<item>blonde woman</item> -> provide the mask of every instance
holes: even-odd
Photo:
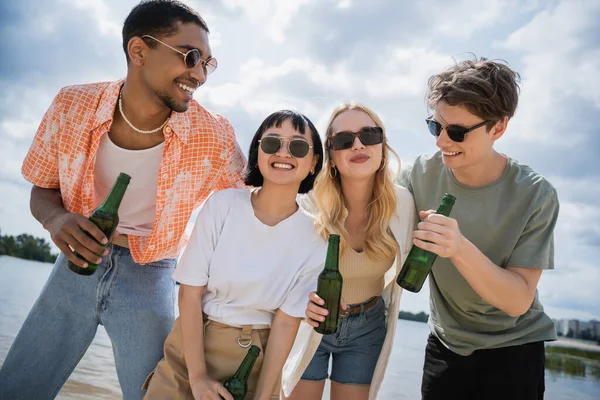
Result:
[[[321,399],[326,378],[331,379],[331,400],[375,399],[387,364],[396,326],[401,290],[395,283],[395,277],[412,244],[412,232],[416,222],[416,213],[413,198],[408,190],[394,185],[392,173],[388,167],[390,156],[397,155],[387,142],[384,127],[379,117],[369,108],[359,103],[342,104],[331,115],[325,136],[326,160],[323,170],[316,180],[314,191],[302,204],[316,216],[323,238],[334,232],[341,236],[340,270],[344,280],[342,296],[344,304],[338,330],[335,334],[323,336],[312,330],[328,311],[320,306],[324,303],[314,292],[310,294],[306,312],[307,322],[303,322],[283,372],[283,395],[292,400]],[[333,367],[328,371],[331,357]]]

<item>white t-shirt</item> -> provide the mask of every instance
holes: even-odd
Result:
[[[255,217],[251,202],[251,189],[227,189],[212,194],[206,201],[199,212],[189,243],[177,265],[173,278],[181,283],[192,286],[207,286],[202,302],[203,310],[212,320],[234,326],[271,324],[275,314],[278,309],[293,317],[304,317],[308,294],[316,289],[318,276],[324,265],[328,243],[318,235],[312,219],[300,207],[296,213],[274,226],[267,226]]]
[[[109,134],[104,134],[100,141],[95,163],[95,174],[94,178],[95,196],[94,202],[96,207],[102,204],[108,195],[119,173],[123,172],[132,177],[119,208],[119,222],[117,230],[120,234],[126,234],[136,236],[150,236],[155,220],[158,175],[165,143],[163,142],[151,148],[140,150],[130,150],[118,147],[110,139]]]

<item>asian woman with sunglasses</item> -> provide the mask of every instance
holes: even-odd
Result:
[[[222,398],[233,400],[221,383],[234,374],[252,343],[263,350],[255,364],[248,385],[251,399],[279,399],[281,370],[294,341],[301,318],[305,315],[306,298],[316,287],[317,277],[323,266],[327,245],[315,229],[314,221],[296,202],[297,194],[309,192],[322,166],[323,147],[315,126],[302,114],[285,110],[273,113],[262,123],[251,142],[245,184],[253,188],[221,190],[209,197],[199,212],[190,241],[178,264],[173,277],[180,282],[179,301],[180,314],[165,344],[165,356],[147,380],[147,399],[183,399],[192,397],[197,400]]]
[[[326,378],[331,379],[331,400],[375,399],[385,371],[395,332],[401,289],[395,283],[395,278],[412,244],[412,234],[416,221],[416,214],[413,198],[408,190],[394,185],[391,171],[388,166],[391,155],[398,156],[388,144],[382,122],[374,112],[364,105],[352,103],[339,106],[331,115],[325,137],[327,159],[323,170],[317,178],[314,191],[301,203],[316,216],[323,238],[334,232],[341,236],[340,272],[343,278],[342,298],[344,303],[337,332],[331,335],[321,336],[313,329],[327,312],[321,299],[314,292],[310,294],[306,312],[307,322],[302,324],[292,351],[283,372],[283,393],[289,400],[321,399]],[[330,357],[333,358],[331,372],[328,372]]]

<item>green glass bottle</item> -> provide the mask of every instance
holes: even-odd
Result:
[[[402,288],[415,293],[420,291],[437,257],[435,253],[430,252],[413,245],[404,263],[400,273],[396,281]],[[441,204],[436,213],[446,216],[449,216],[456,199],[455,197],[450,194],[446,193],[443,197]]]
[[[339,248],[340,236],[335,234],[330,234],[328,242],[328,249],[324,268],[318,277],[317,295],[325,301],[324,307],[328,310],[328,314],[323,321],[319,323],[319,326],[314,328],[316,332],[326,335],[335,333],[337,331],[341,298],[342,290],[342,284],[343,280],[339,270]]]
[[[120,173],[104,203],[94,210],[88,219],[95,224],[106,236],[110,240],[119,222],[118,210],[130,180],[130,176],[124,173]],[[88,276],[93,274],[97,268],[97,264],[89,262],[87,268],[82,268],[69,261],[68,264],[69,269],[78,274]]]
[[[247,382],[253,367],[260,353],[260,348],[254,345],[252,345],[249,349],[246,356],[233,376],[224,382],[224,386],[232,396],[234,400],[243,400],[248,391],[248,387]]]

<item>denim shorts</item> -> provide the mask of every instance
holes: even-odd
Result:
[[[332,366],[330,380],[337,383],[346,384],[356,384],[367,385],[371,383],[374,371],[387,333],[384,302],[380,297],[375,306],[358,314],[349,316],[340,320],[337,333],[329,335],[324,335],[320,344],[314,356],[304,373],[301,379],[316,381],[325,380],[328,376],[328,369],[331,354],[332,360]]]

